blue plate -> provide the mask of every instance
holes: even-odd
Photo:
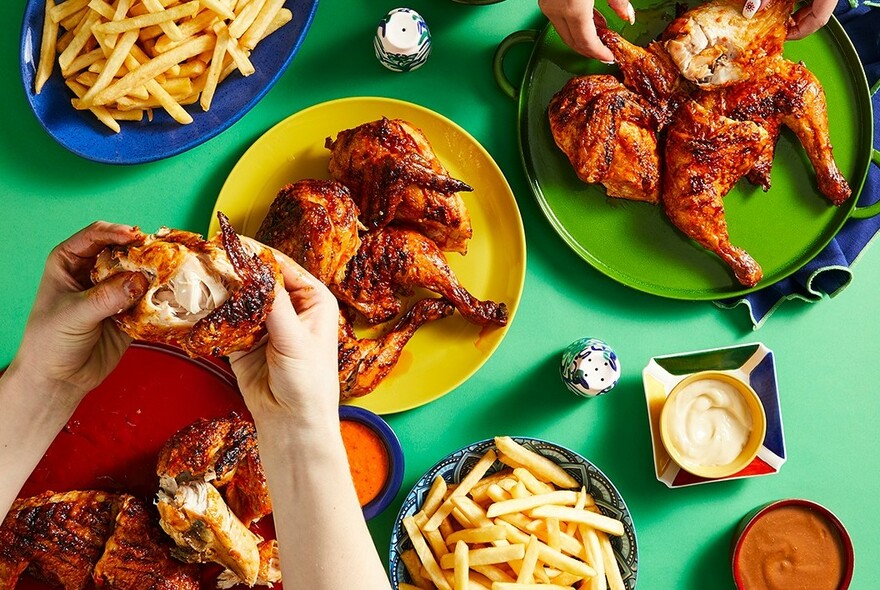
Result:
[[[195,120],[187,126],[176,122],[161,109],[154,109],[154,121],[121,122],[122,131],[117,134],[108,129],[88,111],[76,111],[70,104],[72,94],[65,84],[56,61],[53,73],[38,96],[34,92],[34,81],[41,39],[45,5],[44,0],[28,0],[25,10],[21,38],[21,75],[27,99],[41,125],[60,144],[74,153],[87,159],[110,164],[138,164],[166,158],[188,150],[217,135],[239,120],[266,94],[287,68],[300,46],[310,26],[319,0],[289,0],[284,4],[293,14],[293,20],[262,41],[253,52],[251,60],[257,71],[246,78],[235,72],[219,85],[209,111],[205,113],[197,103],[186,107]]]
[[[363,508],[364,520],[369,520],[378,515],[388,507],[396,496],[401,486],[405,467],[404,457],[401,445],[396,435],[387,422],[375,413],[359,407],[343,405],[339,407],[339,415],[341,420],[350,420],[359,422],[372,429],[385,445],[389,461],[389,474],[384,486],[377,496]]]
[[[622,521],[624,528],[624,536],[610,538],[626,589],[633,590],[636,585],[638,562],[636,534],[631,516],[621,495],[604,473],[578,453],[554,443],[535,438],[511,437],[515,441],[529,449],[552,460],[561,466],[593,496],[602,513]],[[446,456],[419,479],[404,500],[391,535],[389,563],[389,573],[393,588],[396,590],[401,582],[412,583],[399,555],[412,546],[402,522],[405,517],[415,514],[421,506],[436,476],[440,475],[449,483],[458,483],[488,450],[495,447],[493,438],[471,444]],[[497,461],[487,472],[491,474],[508,467]]]

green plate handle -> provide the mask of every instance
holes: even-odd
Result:
[[[880,213],[880,201],[872,205],[864,207],[854,207],[851,217],[855,219],[862,219],[872,217]],[[872,159],[875,165],[880,166],[880,150],[873,149],[872,154]]]
[[[505,74],[503,68],[503,62],[506,55],[511,48],[516,45],[526,43],[535,43],[539,35],[539,31],[535,30],[520,30],[512,33],[502,40],[498,46],[493,57],[493,72],[496,82],[499,87],[506,95],[515,100],[518,98],[520,88],[512,84]]]

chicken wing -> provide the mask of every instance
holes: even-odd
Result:
[[[479,300],[463,287],[449,266],[443,253],[434,242],[418,232],[406,228],[389,226],[364,234],[360,249],[348,265],[346,277],[332,288],[337,297],[357,310],[369,323],[379,323],[395,317],[401,310],[401,302],[397,294],[409,295],[417,286],[439,294],[451,302],[468,321],[481,325],[493,324],[505,325],[508,317],[506,304]]]
[[[640,97],[626,88],[615,77],[604,75],[573,77],[551,100],[548,109],[551,130],[557,146],[567,155],[579,178],[586,183],[602,183],[606,188],[608,196],[658,203],[660,194],[659,153],[656,129],[658,124],[652,108]]]
[[[113,533],[106,543],[104,553],[95,566],[92,576],[96,587],[114,590],[200,590],[200,578],[197,566],[182,563],[172,558],[170,545],[154,523],[145,503],[131,496],[125,495],[120,497],[119,511],[116,517]]]
[[[683,76],[703,88],[714,88],[745,80],[763,76],[781,57],[795,0],[768,0],[755,16],[749,19],[742,15],[743,0],[713,0],[688,11],[670,23],[662,35],[661,43]]]
[[[133,245],[107,248],[99,256],[91,276],[96,283],[122,271],[143,272],[151,281],[146,293],[134,307],[113,317],[121,329],[134,338],[178,345],[191,355],[226,355],[234,351],[251,349],[265,333],[264,321],[271,308],[275,282],[281,278],[280,271],[270,250],[250,240],[245,247],[222,213],[218,213],[222,232],[210,242],[195,233],[164,228]]]
[[[346,272],[346,266],[360,246],[358,210],[347,187],[335,181],[306,179],[283,187],[273,201],[255,236],[258,241],[271,246],[286,254],[299,263],[324,284],[329,285],[342,280]]]
[[[378,338],[357,338],[353,329],[351,313],[345,309],[341,310],[339,318],[339,331],[338,354],[340,393],[343,400],[362,396],[372,392],[396,365],[405,345],[420,327],[426,323],[451,315],[456,308],[443,298],[427,298],[419,301],[403,315],[394,327]]]
[[[368,229],[382,228],[392,221],[414,226],[437,243],[442,250],[466,253],[468,242],[472,235],[471,221],[464,202],[458,192],[473,190],[465,183],[451,177],[437,157],[426,137],[419,129],[407,122],[399,119],[383,119],[363,124],[355,128],[341,131],[335,139],[327,138],[326,146],[330,151],[329,171],[333,177],[348,187],[359,208],[360,219]]]
[[[756,122],[767,130],[770,138],[749,176],[750,180],[767,190],[770,185],[770,174],[776,141],[781,124],[789,127],[800,140],[816,172],[818,189],[836,205],[840,205],[851,196],[851,189],[836,165],[829,136],[825,92],[816,77],[803,65],[780,59],[775,63],[769,75],[730,85],[717,90],[701,92],[697,100],[709,110],[733,119]]]
[[[66,590],[82,590],[91,578],[93,568],[100,558],[114,525],[117,509],[118,495],[97,491],[75,491],[59,494],[48,491],[40,495],[15,501],[0,527],[0,590],[14,590],[19,577],[26,571],[35,577]]]
[[[767,131],[752,121],[737,121],[716,115],[690,100],[679,109],[676,120],[669,128],[665,151],[664,185],[662,198],[665,212],[674,225],[705,248],[715,253],[731,267],[738,281],[745,286],[754,286],[762,277],[761,268],[748,253],[730,243],[722,200],[736,182],[753,167],[761,151],[761,145],[768,141]]]

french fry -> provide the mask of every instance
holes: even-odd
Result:
[[[474,528],[468,528],[457,531],[451,534],[445,538],[446,545],[454,545],[459,541],[463,541],[470,544],[479,543],[488,543],[498,540],[506,539],[506,532],[504,526],[494,525],[490,525]]]
[[[487,513],[488,518],[493,518],[502,515],[530,510],[547,505],[560,505],[573,506],[577,501],[578,497],[578,493],[568,490],[558,490],[546,494],[536,495],[502,501],[498,501],[489,506]]]
[[[239,40],[240,45],[245,49],[252,50],[262,38],[265,32],[274,18],[284,5],[285,0],[267,0],[256,16],[253,22],[241,36]]]
[[[52,21],[57,23],[87,7],[89,0],[66,0],[50,9],[49,13]]]
[[[422,587],[409,584],[402,582],[398,584],[398,590],[426,590],[422,588]]]
[[[59,66],[63,70],[67,69],[69,65],[80,53],[85,47],[87,42],[91,37],[91,27],[100,20],[100,15],[94,12],[90,12],[79,24],[71,41],[58,57]]]
[[[292,20],[292,12],[286,8],[282,8],[276,15],[271,22],[264,33],[261,41]]]
[[[186,36],[175,23],[173,18],[169,20],[165,20],[156,24],[171,40],[179,42],[184,40]],[[164,12],[165,8],[159,0],[140,0],[150,13],[158,14]]]
[[[137,31],[127,31],[122,36],[110,56],[106,61],[103,68],[94,83],[86,94],[81,99],[86,103],[90,103],[98,93],[109,85],[130,53],[132,47],[137,40]]]
[[[105,107],[93,107],[88,109],[99,119],[99,121],[116,133],[120,132],[121,129],[117,121],[113,118]],[[79,101],[81,96],[85,94],[88,88],[69,78],[65,84],[73,91],[77,98],[71,101]]]
[[[543,505],[532,510],[531,514],[537,518],[555,518],[567,522],[575,522],[581,524],[586,524],[597,529],[616,536],[622,536],[624,533],[624,528],[622,522],[604,515],[595,513],[588,510],[577,510],[571,507],[565,506],[561,506]]]
[[[152,25],[157,25],[195,14],[199,7],[199,0],[191,0],[193,1],[164,10],[160,12],[143,14],[143,15],[126,18],[118,21],[112,21],[95,25],[95,30],[100,32],[109,34],[116,33],[122,33],[131,30],[140,29]]]
[[[35,93],[39,95],[45,83],[51,75],[54,65],[58,32],[58,23],[51,18],[51,12],[55,5],[53,0],[46,0],[43,29],[42,34],[39,60],[35,76]]]
[[[602,532],[597,532],[597,536],[602,550],[603,559],[609,590],[625,590],[625,588],[615,556],[609,538]]]
[[[231,37],[237,40],[241,37],[254,21],[258,13],[266,2],[266,0],[253,0],[247,4],[243,8],[232,21],[229,26]]]
[[[494,438],[497,448],[503,453],[521,466],[526,467],[537,477],[547,482],[553,483],[562,488],[567,489],[575,488],[579,486],[578,482],[561,467],[552,461],[525,448],[509,437],[503,436]]]
[[[520,571],[517,577],[516,582],[521,584],[533,582],[540,548],[538,544],[538,539],[533,534],[529,539],[522,562]]]
[[[439,530],[432,531],[424,532],[423,533],[435,556],[439,558],[450,552],[447,547],[449,544],[443,537]]]
[[[546,527],[548,535],[548,545],[555,550],[561,550],[561,541],[560,520],[555,517],[548,517],[546,520]]]
[[[446,482],[443,477],[438,475],[434,479],[430,488],[424,499],[422,506],[422,509],[430,518],[442,502],[446,494],[448,487]]]
[[[586,552],[590,555],[593,566],[597,573],[590,581],[589,590],[607,590],[605,566],[605,558],[595,529],[581,523],[578,527]]]
[[[495,547],[487,547],[476,549],[468,550],[468,563],[472,565],[485,565],[507,563],[513,560],[518,560],[522,559],[525,553],[525,545],[519,544],[510,544],[510,545]],[[455,558],[453,554],[449,553],[440,558],[440,566],[444,569],[450,570],[454,568],[455,562]]]
[[[455,546],[454,554],[454,590],[470,590],[470,579],[468,574],[469,570],[469,556],[468,545],[463,541],[458,541]]]
[[[403,523],[415,550],[433,583],[441,590],[452,590],[452,588],[441,571],[440,566],[433,555],[413,517],[404,517]]]
[[[224,27],[218,32],[210,64],[207,70],[205,81],[205,85],[200,98],[200,105],[204,111],[208,111],[210,107],[221,73],[223,61],[230,39],[227,29]]]
[[[532,494],[536,495],[549,493],[554,490],[553,486],[547,484],[539,480],[527,469],[523,467],[518,467],[513,470],[514,476],[525,485],[525,486]]]

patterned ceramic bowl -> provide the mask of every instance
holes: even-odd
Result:
[[[550,459],[560,465],[593,496],[602,513],[622,521],[625,533],[622,537],[611,537],[611,543],[627,590],[633,590],[636,585],[638,558],[636,534],[631,516],[622,497],[610,480],[594,465],[578,453],[554,443],[534,438],[512,437],[515,441],[529,449]],[[417,512],[437,475],[441,476],[449,483],[458,483],[488,449],[494,448],[494,439],[488,439],[471,444],[446,456],[419,479],[404,500],[391,535],[389,569],[392,586],[396,590],[401,582],[412,583],[401,559],[401,553],[412,546],[402,522],[404,518]],[[490,474],[505,468],[499,461],[488,470]]]

